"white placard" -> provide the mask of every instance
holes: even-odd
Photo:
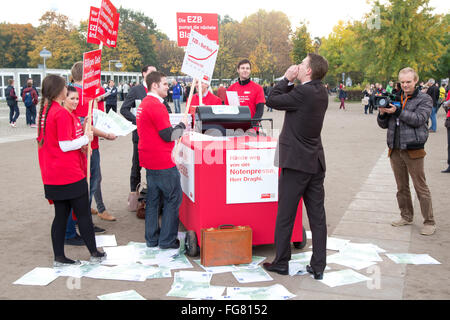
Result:
[[[187,47],[181,72],[186,74],[196,79],[200,79],[204,82],[210,84],[211,82],[218,54],[219,47],[216,42],[210,40],[196,31],[192,30],[190,34],[190,38]]]
[[[237,92],[235,91],[227,91],[226,93],[228,101],[228,104],[231,106],[240,106],[240,100]]]
[[[181,186],[183,191],[190,200],[195,203],[195,152],[189,147],[181,143],[179,150],[179,158],[177,162],[177,166],[180,173],[181,179]]]
[[[239,114],[239,107],[235,106],[231,106],[217,105],[215,106],[211,106],[212,110],[213,113],[217,115],[230,114],[236,115]]]
[[[227,204],[253,203],[278,202],[278,169],[274,166],[273,161],[276,149],[258,149],[256,150],[227,150],[226,155],[226,162],[227,172],[226,176],[227,182]]]

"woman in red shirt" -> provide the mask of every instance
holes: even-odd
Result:
[[[71,113],[62,106],[67,96],[67,91],[64,78],[54,75],[49,75],[42,81],[42,98],[39,116],[38,137],[38,149],[39,161],[44,187],[45,197],[54,203],[55,215],[51,229],[51,235],[54,254],[54,266],[68,265],[79,263],[64,256],[64,242],[67,220],[72,208],[77,216],[80,232],[91,255],[91,262],[99,262],[107,255],[97,250],[89,203],[88,187],[86,177],[86,171],[82,164],[80,153],[80,149],[92,140],[92,134],[76,138],[78,129]]]
[[[447,132],[448,148],[447,146],[448,152],[448,157],[447,164],[448,162],[448,167],[447,169],[442,171],[442,173],[450,173],[450,92],[449,90],[446,100],[447,101],[443,104],[446,111],[447,109],[447,116],[445,124],[445,127],[447,128]]]
[[[201,82],[202,88],[202,94],[203,98],[202,101],[202,105],[207,106],[223,105],[222,104],[222,100],[218,97],[209,91],[209,85],[206,83]],[[196,92],[197,92],[192,98],[191,104],[189,110],[189,115],[190,113],[193,117],[193,124],[195,120],[195,114],[197,105],[198,106],[200,106],[199,89],[199,84],[197,81],[196,86]]]

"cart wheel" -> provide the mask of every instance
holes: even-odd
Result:
[[[294,247],[297,249],[302,249],[306,247],[307,243],[307,237],[305,228],[303,228],[303,241],[301,242],[294,242]]]
[[[200,251],[197,242],[197,237],[195,231],[190,230],[190,231],[187,232],[185,240],[186,254],[190,257],[194,257],[198,256]]]

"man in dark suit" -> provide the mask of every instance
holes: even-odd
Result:
[[[303,196],[313,238],[313,253],[310,264],[306,269],[313,274],[315,279],[322,279],[324,270],[326,266],[326,250],[327,232],[324,202],[324,181],[326,168],[324,152],[321,140],[321,132],[326,111],[328,107],[328,96],[326,88],[321,81],[325,76],[328,70],[328,61],[319,55],[310,53],[300,65],[290,67],[287,71],[284,78],[273,90],[267,101],[267,106],[277,110],[286,111],[283,129],[279,138],[279,166],[281,170],[279,181],[279,199],[275,235],[276,256],[274,262],[263,264],[266,270],[286,275],[291,257],[291,239],[299,202]],[[301,85],[294,86],[295,78],[300,81]]]
[[[144,80],[143,84],[132,87],[128,94],[126,95],[125,100],[122,106],[120,111],[123,116],[129,121],[136,125],[136,110],[139,105],[142,101],[147,95],[148,91],[145,80],[147,75],[158,70],[152,66],[146,66],[142,68],[142,75]],[[137,187],[141,181],[141,168],[139,162],[138,145],[139,139],[138,134],[136,129],[133,133],[132,142],[133,140],[133,150],[132,167],[130,177],[130,183],[131,193],[136,192]],[[169,113],[172,113],[169,105],[165,101],[165,105]]]

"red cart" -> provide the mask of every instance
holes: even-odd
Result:
[[[178,166],[182,177],[183,191],[183,200],[180,210],[180,220],[188,232],[186,239],[187,256],[197,256],[199,252],[201,229],[217,227],[224,224],[240,226],[250,226],[253,234],[253,245],[273,244],[278,203],[276,199],[253,203],[227,204],[227,150],[240,150],[241,155],[256,149],[262,149],[261,145],[270,146],[269,149],[275,149],[277,139],[266,137],[252,137],[248,136],[236,137],[230,137],[225,141],[205,141],[200,141],[190,136],[184,136],[179,149],[179,153],[186,161],[189,157],[191,164],[189,168],[183,163]],[[302,225],[302,202],[300,202],[293,232],[292,241],[297,249],[302,249],[307,245],[306,233]],[[261,198],[272,196],[269,194],[261,194]]]

